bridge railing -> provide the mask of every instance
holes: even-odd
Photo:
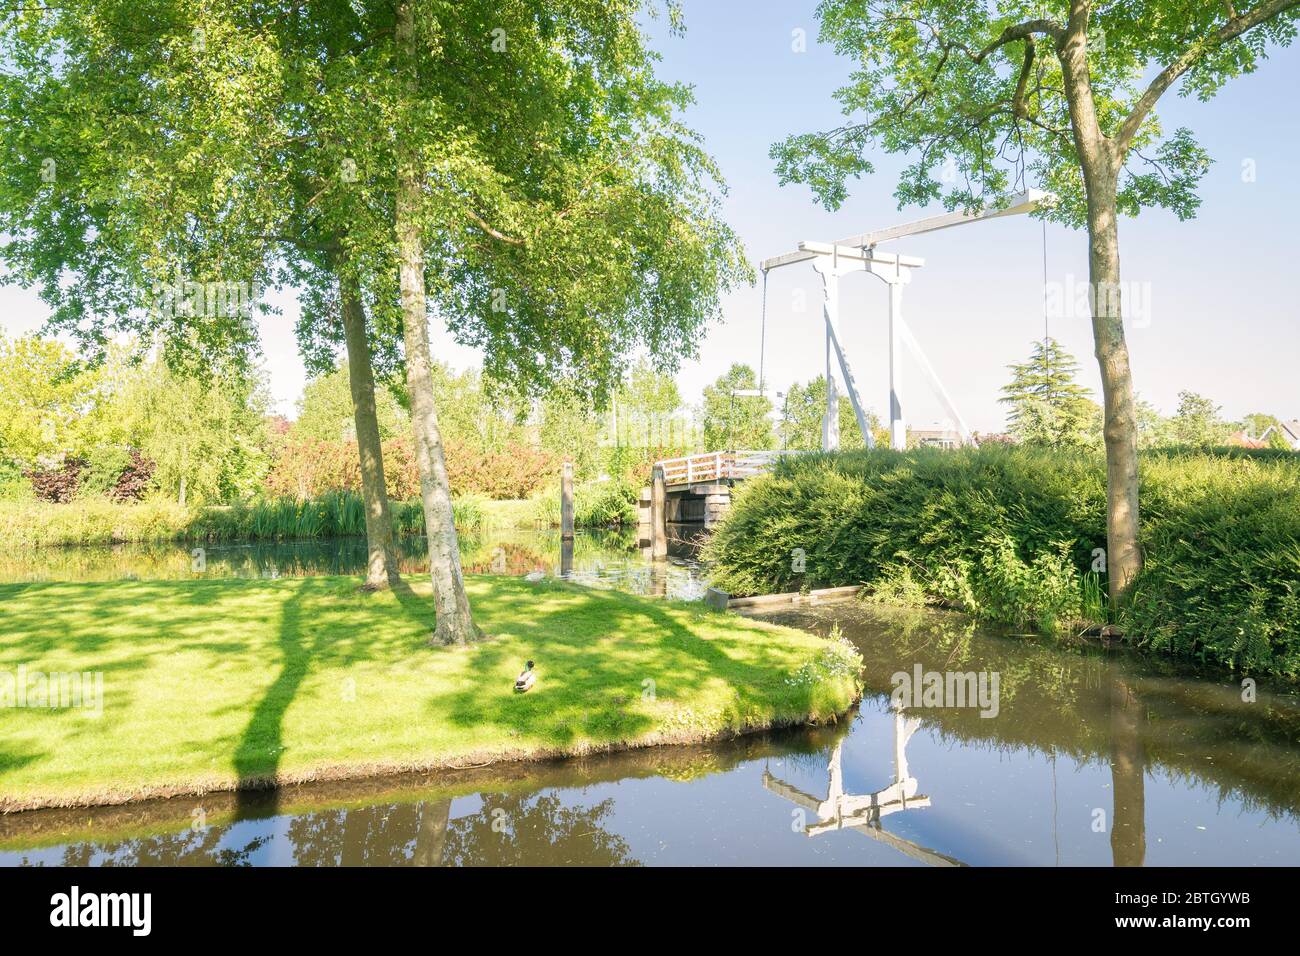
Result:
[[[784,456],[801,453],[796,451],[764,451],[710,452],[659,461],[654,464],[663,469],[666,485],[690,484],[726,480],[737,480],[751,477],[769,470],[777,459]]]

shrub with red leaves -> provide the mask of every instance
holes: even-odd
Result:
[[[120,502],[137,501],[142,500],[147,490],[155,468],[155,462],[145,458],[138,450],[132,449],[130,453],[130,464],[122,471],[108,496],[113,500]]]
[[[79,486],[82,472],[86,466],[85,460],[77,458],[68,458],[58,467],[46,470],[33,470],[26,474],[38,498],[55,503],[68,503],[75,497]]]

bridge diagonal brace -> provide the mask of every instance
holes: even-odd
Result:
[[[871,264],[861,259],[841,258],[836,249],[831,256],[821,256],[813,262],[814,268],[823,279],[823,315],[827,338],[828,352],[834,354],[857,422],[867,448],[875,448],[874,440],[856,382],[837,334],[839,310],[838,280],[842,274],[869,270]],[[827,402],[823,432],[824,450],[833,450],[838,447],[838,426],[831,416],[837,414],[836,404],[837,396],[828,358],[826,382]]]
[[[835,354],[838,359],[838,363],[853,410],[867,448],[875,448],[875,441],[862,404],[856,382],[834,328],[828,319],[826,323],[828,335]]]
[[[899,315],[895,317],[896,325],[896,332],[914,357],[929,383],[933,391],[955,424],[964,444],[974,444],[971,432],[953,402],[937,373],[904,319]]]

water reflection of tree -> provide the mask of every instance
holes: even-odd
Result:
[[[267,844],[270,838],[265,835],[252,835],[241,847],[220,846],[232,828],[211,826],[105,844],[87,842],[67,845],[63,852],[61,865],[66,867],[109,866],[251,866],[253,854]]]
[[[531,795],[485,794],[482,812],[453,820],[448,827],[444,862],[451,865],[468,866],[541,865],[620,866],[640,865],[621,836],[608,832],[604,827],[613,810],[614,800],[608,799],[589,807],[564,806],[556,795],[546,792]]]
[[[364,571],[367,553],[363,536],[325,539],[202,542],[198,541],[33,549],[0,555],[0,581],[56,580],[94,581],[136,578],[147,580],[187,580],[201,575],[205,577],[270,578],[357,574]],[[559,531],[492,530],[462,537],[463,564],[482,573],[494,573],[497,547],[505,548],[508,574],[523,574],[535,569],[549,569],[557,564],[560,553]],[[628,530],[585,530],[574,541],[574,559],[579,563],[622,561],[635,554],[635,532]],[[404,574],[413,575],[427,572],[427,548],[422,537],[402,536],[395,543],[399,568]],[[202,570],[197,571],[192,553],[197,546],[204,550]]]
[[[288,830],[295,863],[301,866],[395,866],[416,863],[436,865],[442,856],[441,849],[449,814],[450,800],[442,799],[411,803],[381,804],[300,814],[292,818]]]
[[[1145,787],[1146,751],[1142,733],[1147,716],[1140,700],[1128,683],[1112,669],[1107,675],[1111,712],[1110,716],[1113,811],[1111,826],[1112,861],[1115,866],[1142,866],[1145,861],[1146,842],[1145,825]]]
[[[373,805],[305,814],[292,818],[288,831],[295,863],[305,866],[494,865],[554,865],[577,864],[595,866],[636,865],[624,840],[602,827],[614,808],[610,799],[590,807],[567,807],[554,794],[544,793],[525,796],[485,794],[481,812],[451,820],[449,799],[400,804]]]

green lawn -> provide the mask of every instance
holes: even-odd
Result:
[[[856,657],[849,647],[810,635],[690,606],[553,583],[532,584],[511,578],[471,578],[468,585],[478,621],[492,638],[469,648],[432,648],[425,643],[434,621],[427,580],[390,592],[361,594],[353,577],[313,577],[289,580],[218,580],[0,585],[0,698],[23,664],[29,673],[102,672],[103,715],[87,710],[0,706],[0,810],[119,801],[139,797],[422,768],[471,765],[501,759],[584,753],[609,747],[696,740],[779,724],[829,719],[846,709],[858,694]],[[526,695],[513,693],[513,680],[527,658],[537,661],[538,685]]]

